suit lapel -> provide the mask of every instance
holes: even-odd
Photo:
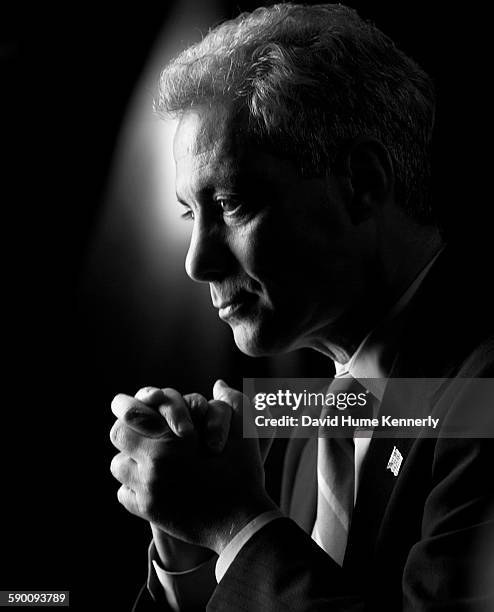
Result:
[[[372,552],[390,497],[399,480],[410,449],[414,442],[415,438],[401,438],[398,431],[395,437],[379,437],[375,434],[389,429],[384,427],[377,427],[375,431],[361,468],[358,491],[350,529],[344,564],[353,564],[359,560],[368,559]],[[387,385],[377,416],[409,413],[418,417],[428,392],[420,393],[416,384],[411,382],[411,389],[405,390],[405,381],[397,381],[393,378],[398,371],[397,360]]]

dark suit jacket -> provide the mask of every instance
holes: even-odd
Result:
[[[312,540],[309,535],[315,519],[317,491],[316,474],[317,440],[290,440],[286,457],[282,491],[282,508],[290,518],[274,520],[254,535],[239,553],[216,589],[207,607],[208,611],[285,612],[368,610],[393,611],[494,611],[494,439],[418,438],[372,439],[362,467],[359,488],[343,568],[338,567]],[[436,262],[395,329],[399,348],[392,363],[390,378],[460,378],[494,377],[493,315],[492,300],[484,290],[489,282],[477,258],[466,262],[463,254],[447,248]],[[440,418],[443,426],[472,407],[473,398],[468,387],[452,394],[447,382],[429,397],[427,411]],[[405,458],[397,478],[386,467],[394,445]],[[380,410],[384,415],[393,400],[392,380],[390,380]],[[494,397],[490,406],[482,406],[483,414],[494,430]],[[411,403],[418,401],[422,390],[414,387],[406,400]]]

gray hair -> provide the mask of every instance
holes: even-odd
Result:
[[[286,3],[257,9],[217,26],[201,41],[187,48],[163,70],[155,103],[157,113],[180,114],[194,107],[225,102],[232,103],[241,111],[247,111],[249,135],[281,156],[293,158],[304,176],[322,176],[333,166],[342,147],[357,136],[368,136],[378,139],[389,151],[394,164],[396,197],[407,213],[418,221],[429,222],[431,215],[429,200],[430,147],[434,118],[435,101],[432,81],[416,63],[397,48],[391,40],[372,24],[361,19],[353,9],[341,5],[327,4],[308,6]]]

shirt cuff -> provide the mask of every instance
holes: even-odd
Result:
[[[252,536],[268,523],[284,516],[279,510],[270,510],[259,515],[251,521],[240,531],[234,537],[223,550],[216,563],[215,573],[218,584],[235,558],[242,548]]]
[[[167,602],[173,612],[177,612],[182,609],[189,609],[203,606],[204,608],[216,585],[214,574],[214,566],[217,558],[215,554],[209,559],[199,565],[188,570],[178,572],[168,571],[160,566],[154,542],[152,541],[148,550],[148,589],[155,600],[159,601],[164,595]],[[158,592],[161,586],[162,592]]]

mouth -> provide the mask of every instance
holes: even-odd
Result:
[[[229,319],[235,316],[240,316],[252,305],[256,298],[254,294],[243,292],[228,300],[224,301],[217,306],[219,312],[218,313],[219,317],[223,320]]]

